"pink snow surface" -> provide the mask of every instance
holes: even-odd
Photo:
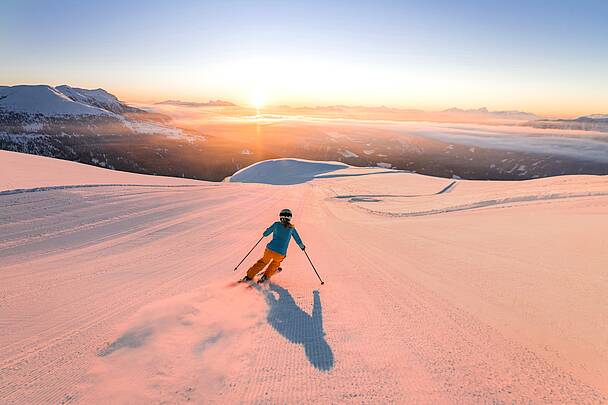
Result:
[[[519,182],[483,182],[440,179],[412,174],[349,168],[301,184],[282,186],[260,184],[212,183],[127,174],[56,160],[0,151],[0,307],[0,404],[76,403],[87,404],[216,403],[387,403],[412,404],[560,403],[583,404],[608,402],[608,242],[608,177],[574,176]],[[321,287],[302,252],[293,243],[281,271],[265,286],[234,283],[263,252],[261,243],[235,273],[233,268],[285,206],[292,209],[296,225],[326,285]],[[130,185],[60,188],[12,193],[8,189],[105,183]]]
[[[78,164],[68,161],[32,155],[26,155],[19,153],[0,150],[0,192],[19,189],[21,190],[34,188],[66,186],[121,184],[138,185],[144,185],[148,184],[159,185],[195,185],[206,184],[199,181],[169,177],[144,175],[110,170],[88,165]]]

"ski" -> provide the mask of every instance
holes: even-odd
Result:
[[[262,274],[262,275],[257,281],[258,284],[261,284],[270,279],[266,278],[264,274]],[[251,279],[246,276],[243,277],[236,282],[239,283],[254,281]],[[282,267],[278,267],[280,268],[277,268],[276,273],[280,273],[283,270]]]

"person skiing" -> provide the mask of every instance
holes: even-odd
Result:
[[[287,209],[282,209],[279,215],[280,221],[275,222],[262,233],[264,237],[269,236],[272,232],[273,238],[267,245],[263,257],[248,269],[246,276],[241,280],[246,281],[250,281],[268,265],[268,267],[262,276],[257,283],[262,283],[271,278],[274,273],[278,270],[281,263],[285,258],[287,249],[292,236],[296,242],[303,251],[305,247],[295,227],[291,222],[292,214],[291,210]]]

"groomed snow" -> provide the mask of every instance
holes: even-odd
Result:
[[[608,178],[599,176],[571,176],[520,182],[453,181],[382,169],[342,168],[335,163],[296,163],[291,188],[264,184],[212,183],[125,174],[69,162],[4,152],[0,154],[1,189],[33,189],[0,196],[0,403],[148,404],[153,403],[368,403],[433,404],[536,403],[602,404],[608,402],[608,280],[605,272],[608,259],[605,232],[608,227]],[[292,208],[295,224],[325,284],[320,286],[305,256],[292,244],[280,273],[264,286],[233,283],[263,252],[262,242],[234,273],[233,269],[284,207]],[[240,173],[260,181],[260,172],[254,166]],[[274,177],[281,164],[265,163],[269,168]],[[51,185],[60,186],[43,190],[33,188]],[[465,207],[450,213],[448,207]]]
[[[98,167],[45,157],[0,150],[0,193],[6,193],[10,191],[40,188],[72,186],[85,184],[92,185],[124,184],[143,185],[190,185],[213,184],[194,180],[160,176],[153,176],[109,170]]]

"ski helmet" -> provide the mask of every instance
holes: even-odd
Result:
[[[279,215],[282,222],[288,222],[290,221],[292,217],[292,213],[290,209],[282,209]]]

